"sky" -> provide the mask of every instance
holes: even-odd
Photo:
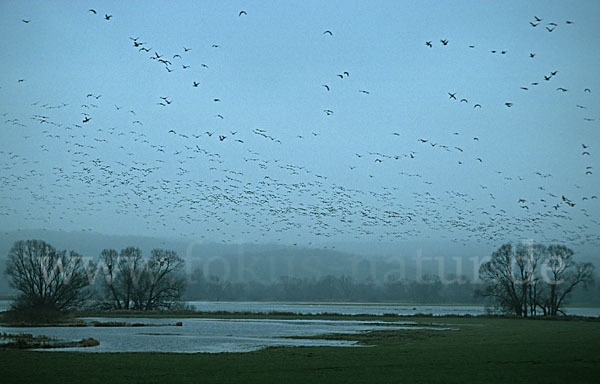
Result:
[[[600,51],[599,2],[595,1],[459,1],[277,1],[114,1],[0,1],[0,230],[39,229],[172,237],[229,243],[332,244],[336,242],[377,243],[444,240],[463,245],[477,243],[493,246],[523,239],[597,248],[600,244],[600,162]]]

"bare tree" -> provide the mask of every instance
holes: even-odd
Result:
[[[64,311],[82,306],[91,295],[91,291],[87,289],[89,283],[81,256],[75,252],[58,251],[49,244],[40,240],[16,241],[8,254],[7,264],[5,273],[10,279],[10,285],[21,292],[13,304],[15,309],[36,308],[46,308]]]
[[[549,315],[556,316],[559,312],[564,314],[561,310],[564,301],[578,284],[582,284],[586,285],[593,280],[593,272],[594,266],[590,263],[576,263],[573,258],[574,252],[570,249],[562,245],[552,245],[548,247],[548,257],[545,265],[544,278],[548,284],[545,297],[542,302],[544,309]]]
[[[591,282],[593,274],[593,265],[589,263],[578,263],[573,260],[574,251],[562,245],[551,245],[547,247],[540,244],[519,244],[514,247],[510,244],[505,244],[492,254],[491,260],[481,265],[480,270],[480,275],[487,284],[485,289],[477,291],[479,295],[490,298],[495,305],[506,311],[523,317],[534,316],[538,313],[537,308],[541,309],[544,315],[557,315],[564,304],[565,300],[577,285]]]
[[[490,261],[481,265],[480,270],[480,275],[482,279],[488,283],[485,289],[479,292],[480,295],[491,298],[500,308],[506,311],[512,312],[519,316],[523,316],[523,291],[518,283],[519,277],[515,275],[514,264],[516,259],[516,255],[511,244],[503,244],[497,251],[493,253]]]
[[[106,273],[103,289],[104,306],[117,309],[151,310],[172,308],[180,300],[185,288],[185,280],[182,274],[184,262],[175,252],[159,249],[154,249],[149,260],[144,259],[139,248],[129,247],[121,251],[120,255],[114,250],[105,249],[101,254],[101,263],[105,263]]]
[[[184,261],[174,251],[159,249],[153,249],[151,257],[147,264],[139,284],[138,284],[135,297],[135,308],[143,310],[169,309],[178,303],[184,292],[186,282],[182,274],[184,266]]]

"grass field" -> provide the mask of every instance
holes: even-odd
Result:
[[[439,322],[450,325],[458,331],[440,331],[410,330],[402,331],[382,330],[360,335],[336,335],[327,337],[360,340],[366,347],[354,348],[310,347],[274,348],[248,353],[201,354],[113,353],[109,354],[0,350],[0,364],[2,383],[45,383],[241,383],[371,383],[375,382],[394,383],[597,383],[600,377],[600,321],[559,321],[492,318],[408,318],[423,323]]]

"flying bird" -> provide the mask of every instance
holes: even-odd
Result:
[[[326,88],[328,92],[329,90],[330,92],[330,87],[327,85],[323,84],[322,86]]]
[[[432,42],[430,41],[426,41],[425,45],[426,43],[426,47],[427,46],[431,48],[432,48]]]
[[[28,20],[22,19],[22,22],[27,24],[28,23],[32,22],[30,21],[32,20]]]
[[[226,136],[220,135],[219,138],[220,141],[224,141],[226,138]]]
[[[327,30],[322,33],[324,34],[329,34],[331,36],[334,34],[329,30]]]
[[[452,93],[448,92],[449,96],[449,99],[453,99],[456,100],[456,96],[454,95],[457,93]]]
[[[245,10],[241,10],[238,15],[238,16],[247,15],[247,12]]]
[[[89,9],[88,12],[92,12],[93,14],[97,14],[96,10],[92,9]]]
[[[105,14],[105,20],[110,20],[112,16],[112,15]]]
[[[481,105],[480,104],[476,104],[475,103],[474,108],[478,107],[481,108]]]

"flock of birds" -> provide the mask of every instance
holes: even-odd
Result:
[[[399,177],[416,185],[409,202],[399,197],[403,189],[396,186],[371,187],[371,179],[376,178],[376,167],[392,162],[398,168],[400,160],[416,162],[436,151],[445,151],[461,167],[470,161],[480,165],[485,162],[484,150],[470,156],[467,148],[480,142],[478,135],[464,139],[462,132],[453,132],[458,141],[440,142],[429,137],[420,137],[411,150],[399,154],[365,150],[348,158],[349,170],[366,169],[363,188],[354,188],[335,181],[334,177],[270,154],[269,145],[295,145],[261,128],[226,130],[218,128],[191,132],[177,126],[162,128],[164,140],[156,141],[147,132],[153,117],[145,116],[109,97],[89,92],[76,101],[36,101],[31,103],[32,116],[14,116],[13,111],[1,111],[3,125],[22,131],[25,139],[38,135],[42,137],[38,150],[42,153],[64,152],[69,164],[50,164],[49,172],[42,171],[47,164],[30,157],[29,151],[7,151],[0,145],[2,197],[0,201],[0,215],[22,217],[25,222],[50,228],[79,225],[75,217],[101,216],[111,210],[115,217],[136,216],[143,232],[232,241],[288,241],[290,232],[298,237],[293,244],[309,244],[345,236],[382,241],[418,238],[432,230],[454,242],[484,241],[495,244],[526,231],[540,239],[583,244],[600,244],[600,221],[590,213],[591,207],[597,207],[599,193],[588,193],[577,185],[578,196],[566,196],[552,180],[552,174],[534,170],[528,175],[509,174],[500,170],[493,172],[509,189],[524,181],[538,184],[536,193],[517,198],[513,203],[520,211],[515,215],[487,185],[479,184],[480,194],[461,193],[459,185],[436,194],[426,189],[434,183],[425,172],[398,171]],[[190,56],[193,47],[187,45],[168,53],[141,36],[125,36],[138,57],[163,69],[166,73],[183,72],[191,89],[202,89],[202,76],[214,67],[208,62],[196,62]],[[472,106],[475,111],[483,110],[489,106],[451,89],[447,94],[450,102]],[[332,78],[314,86],[331,95],[338,81],[347,81],[352,75],[346,70],[332,73]],[[560,71],[554,70],[520,86],[522,92],[554,82]],[[167,110],[179,102],[176,95],[156,95],[154,107]],[[551,34],[560,26],[553,22],[545,24],[536,16],[530,23],[532,28],[543,26]],[[215,121],[226,120],[227,116],[218,109],[221,97],[213,96]],[[581,158],[592,159],[594,145],[582,142]],[[232,162],[221,146],[232,144],[240,161]],[[89,17],[102,17],[107,23],[114,21],[111,14],[89,9]],[[578,99],[592,93],[590,88],[574,91],[561,86],[555,92],[580,92]],[[322,105],[323,119],[331,119],[335,112],[329,105]],[[593,178],[592,160],[581,172],[583,178]],[[295,141],[322,135],[314,128],[309,135],[295,135]],[[111,123],[98,120],[106,111],[115,116]],[[321,33],[323,39],[335,39],[334,31],[327,29]],[[370,98],[372,91],[358,88],[354,92]],[[490,54],[509,55],[507,49],[493,49]],[[442,48],[453,45],[448,39],[439,39]],[[505,108],[519,107],[512,100],[505,100]],[[585,111],[591,110],[583,102],[573,107]],[[587,123],[596,121],[590,114],[583,117]],[[240,10],[238,18],[250,17],[246,11]],[[535,52],[528,52],[530,60],[538,60]],[[425,48],[434,48],[433,41],[425,41]],[[574,23],[568,19],[563,24],[572,28]],[[575,220],[576,214],[585,217],[587,221]],[[202,164],[203,173],[199,176],[197,164]],[[221,49],[220,44],[212,44],[210,49]],[[20,83],[26,83],[26,79],[12,79]],[[81,229],[93,232],[94,226]]]

